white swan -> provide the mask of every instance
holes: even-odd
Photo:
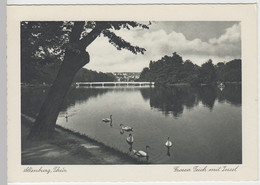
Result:
[[[127,143],[132,144],[133,144],[134,140],[133,136],[131,135],[133,134],[129,134],[129,135],[126,139]]]
[[[166,147],[170,147],[174,144],[171,143],[173,142],[169,140],[169,135],[165,144]]]
[[[102,121],[105,122],[112,122],[112,115],[110,115],[110,118],[103,118]]]
[[[130,132],[128,131],[133,131],[133,128],[128,126],[124,126],[123,124],[120,124],[122,130],[125,131]]]
[[[147,144],[146,148],[146,152],[145,152],[141,150],[137,151],[133,149],[134,156],[135,155],[139,157],[148,157],[149,156],[148,152],[148,148],[150,148]]]

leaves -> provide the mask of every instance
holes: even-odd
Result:
[[[135,28],[138,27],[144,29],[149,29],[148,25],[140,23],[133,21],[114,21],[112,22],[108,22],[106,23],[110,24],[111,28],[115,30],[120,30],[122,28],[130,30],[131,28]]]
[[[120,37],[118,36],[114,33],[108,30],[105,30],[102,32],[104,36],[109,38],[109,43],[110,43],[114,46],[119,50],[124,49],[126,49],[130,51],[135,54],[140,53],[144,54],[144,51],[147,51],[143,48],[141,48],[137,46],[132,46],[131,44]]]
[[[148,25],[142,23],[138,23],[133,21],[79,21],[75,22],[71,21],[23,21],[21,24],[21,62],[22,74],[28,74],[29,77],[31,73],[32,74],[38,74],[39,69],[48,64],[55,63],[60,64],[63,60],[67,49],[80,49],[85,51],[86,47],[93,42],[96,38],[102,34],[109,39],[109,42],[119,50],[126,49],[130,51],[135,54],[140,53],[144,54],[145,49],[140,47],[131,45],[131,44],[115,34],[111,30],[116,30],[125,29],[130,30],[131,28],[135,28],[148,29]]]
[[[126,49],[130,51],[135,54],[140,53],[144,54],[145,49],[137,46],[132,46],[131,44],[115,34],[115,33],[110,30],[114,30],[126,29],[130,30],[132,28],[134,28],[138,27],[144,29],[149,29],[148,25],[131,21],[99,21],[93,22],[93,21],[89,23],[85,23],[84,30],[81,35],[81,44],[84,48],[89,46],[87,45],[91,44],[102,32],[103,36],[104,36],[109,38],[109,42],[119,50],[124,49]],[[91,28],[93,29],[88,29]]]
[[[194,64],[190,60],[186,60],[183,64],[182,57],[177,54],[178,53],[173,53],[173,56],[168,56],[166,55],[157,61],[150,61],[149,68],[144,68],[140,76],[139,81],[151,81],[156,82],[160,84],[188,83],[192,85],[195,85],[200,83],[207,84],[213,83],[217,81],[226,82],[241,82],[241,59],[236,59],[226,63],[218,63],[217,65],[213,65],[212,60],[205,62],[200,68],[198,65]]]

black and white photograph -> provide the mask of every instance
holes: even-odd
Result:
[[[21,84],[22,164],[176,164],[242,164],[241,84],[241,22],[227,21],[151,21],[144,22],[124,21],[21,21]]]
[[[9,6],[7,10],[7,139],[8,182],[34,183],[55,182],[137,182],[231,181],[256,180],[258,176],[257,117],[257,12],[254,4],[219,5],[188,5],[51,5]]]

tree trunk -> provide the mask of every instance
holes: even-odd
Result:
[[[78,70],[88,63],[90,59],[87,51],[86,53],[86,47],[95,40],[97,36],[101,33],[102,29],[104,29],[102,25],[97,24],[95,28],[86,36],[81,40],[81,34],[85,24],[84,20],[75,22],[70,35],[70,41],[65,52],[65,56],[60,69],[56,78],[41,108],[38,116],[32,128],[28,137],[30,139],[46,139],[51,137],[55,128],[56,122],[61,106],[66,95],[72,83],[74,77]]]
[[[38,116],[33,126],[29,135],[29,139],[45,139],[51,137],[55,128],[56,122],[61,106],[66,95],[72,83],[74,77],[78,70],[80,69],[89,62],[89,54],[83,50],[70,49],[66,52],[65,57],[58,74],[53,84],[50,89],[48,94],[41,108]]]

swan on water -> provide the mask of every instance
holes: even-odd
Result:
[[[130,133],[128,137],[126,139],[127,143],[132,144],[133,144],[134,140],[134,139],[131,133]]]
[[[103,118],[102,121],[105,122],[112,122],[112,115],[110,115],[110,118]]]
[[[121,128],[121,130],[126,131],[126,132],[133,131],[133,128],[128,126],[124,126],[123,124],[120,124]]]
[[[149,156],[148,152],[148,148],[150,148],[147,144],[146,148],[146,152],[145,152],[141,150],[137,151],[133,149],[134,156],[135,155],[139,157],[148,157]]]
[[[169,140],[170,136],[169,138],[169,135],[165,144],[166,147],[171,147],[172,145],[172,141]]]

